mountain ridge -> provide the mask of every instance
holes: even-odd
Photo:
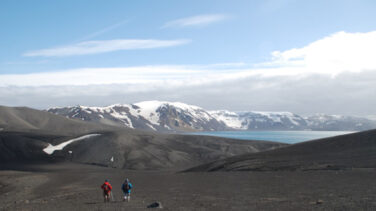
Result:
[[[180,102],[154,101],[145,101],[133,104],[116,104],[104,107],[73,106],[58,108],[51,108],[46,111],[70,118],[93,122],[98,122],[106,124],[154,131],[163,132],[180,132],[203,131],[249,130],[332,130],[355,131],[361,131],[376,128],[376,122],[365,118],[348,116],[320,114],[317,114],[305,117],[289,112],[242,111],[236,112],[225,110],[219,110],[209,111],[197,106],[185,104]]]

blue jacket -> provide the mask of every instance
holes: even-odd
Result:
[[[128,181],[129,189],[126,189],[126,185],[124,182],[122,185],[122,191],[125,193],[130,193],[133,186],[131,186],[133,185],[129,182]]]

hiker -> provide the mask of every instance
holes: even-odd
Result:
[[[104,183],[101,187],[103,190],[104,202],[107,203],[105,202],[110,202],[110,198],[112,187],[107,178]]]
[[[122,190],[124,194],[124,198],[123,201],[129,201],[130,199],[130,195],[132,187],[133,187],[131,183],[130,183],[128,178],[127,178],[122,185]]]

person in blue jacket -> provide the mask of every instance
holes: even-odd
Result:
[[[124,200],[122,201],[129,201],[130,199],[130,195],[132,187],[133,187],[128,178],[127,178],[122,185],[122,190],[124,194]]]

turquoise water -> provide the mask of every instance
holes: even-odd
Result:
[[[323,138],[340,135],[351,133],[354,131],[212,131],[209,132],[202,132],[188,133],[194,135],[203,135],[223,137],[230,138],[245,140],[262,140],[273,141],[291,144],[297,143],[305,141]]]

